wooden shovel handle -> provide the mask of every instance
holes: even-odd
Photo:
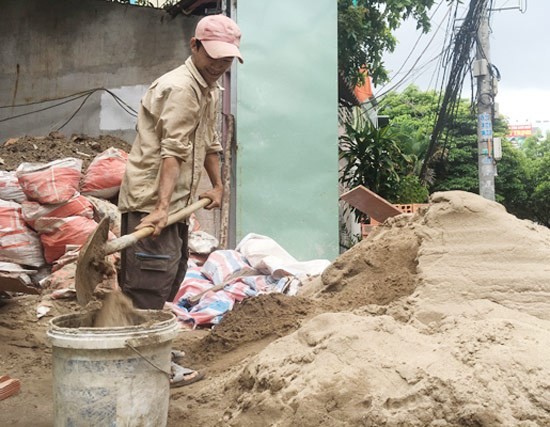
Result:
[[[216,285],[211,288],[205,290],[196,295],[194,295],[188,298],[188,302],[190,305],[194,305],[199,302],[203,295],[204,296],[206,293],[211,292],[216,292],[224,289],[225,285],[225,283],[221,283],[223,284]]]
[[[105,244],[105,256],[122,250],[137,243],[140,239],[150,236],[154,231],[154,227],[148,226],[135,231],[132,233],[110,241]],[[184,219],[189,216],[194,212],[205,207],[211,203],[211,199],[207,198],[203,198],[173,214],[168,217],[167,225],[171,225]]]

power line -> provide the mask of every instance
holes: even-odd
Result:
[[[412,55],[414,51],[423,37],[424,33],[421,33],[415,42],[415,43],[401,66],[394,74],[395,76],[399,75],[399,74]],[[429,19],[431,20],[435,15],[443,3],[444,2],[440,2],[437,7],[431,15]],[[440,24],[437,29],[436,28],[435,32],[436,34],[440,27]]]
[[[447,12],[433,33],[430,39],[420,54],[411,67],[400,80],[388,89],[386,89],[387,85],[384,86],[379,90],[382,91],[382,95],[394,90],[404,82],[407,78],[415,69],[415,68],[422,58],[435,39],[449,12],[448,10]],[[402,70],[416,48],[419,42],[424,35],[423,32],[417,39],[411,51],[399,69],[393,76],[397,76]],[[441,5],[442,1],[432,15],[433,17]]]
[[[433,130],[420,174],[421,180],[426,180],[427,176],[427,170],[429,161],[433,155],[437,144],[444,130],[449,128],[449,120],[454,120],[458,106],[460,95],[465,77],[472,59],[472,53],[478,30],[483,13],[486,9],[488,0],[472,0],[469,5],[469,9],[462,25],[454,38],[454,44],[449,78],[438,112]]]
[[[134,117],[137,117],[137,111],[133,108],[117,95],[110,90],[105,88],[96,88],[85,91],[78,92],[65,96],[27,103],[8,106],[0,106],[0,109],[26,107],[45,103],[55,101],[63,101],[45,107],[0,119],[0,123],[16,119],[22,117],[42,112],[47,110],[56,108],[60,106],[82,98],[85,98],[73,114],[70,117],[58,130],[65,126],[69,121],[73,119],[92,94],[101,91],[108,93],[113,98],[117,105],[121,108],[128,114]]]

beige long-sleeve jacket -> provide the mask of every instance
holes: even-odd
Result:
[[[183,65],[163,75],[151,85],[142,99],[138,116],[138,133],[131,149],[119,196],[119,208],[121,212],[135,211],[150,212],[154,209],[157,199],[161,158],[174,157],[182,160],[179,179],[174,190],[169,213],[174,213],[187,205],[196,193],[206,154],[222,151],[216,128],[216,121],[219,98],[219,86],[209,86],[202,77],[189,57]]]

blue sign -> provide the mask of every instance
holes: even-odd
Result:
[[[489,138],[493,136],[492,126],[492,122],[491,117],[489,113],[483,113],[479,115],[479,120],[480,136],[483,138]]]

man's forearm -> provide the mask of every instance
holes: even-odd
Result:
[[[175,187],[180,174],[180,165],[181,161],[179,159],[172,157],[161,159],[160,177],[159,181],[158,196],[156,207],[157,209],[168,210]]]
[[[208,175],[213,188],[222,188],[223,186],[221,178],[220,169],[220,164],[219,157],[218,153],[211,153],[206,155],[204,163],[204,166]]]

